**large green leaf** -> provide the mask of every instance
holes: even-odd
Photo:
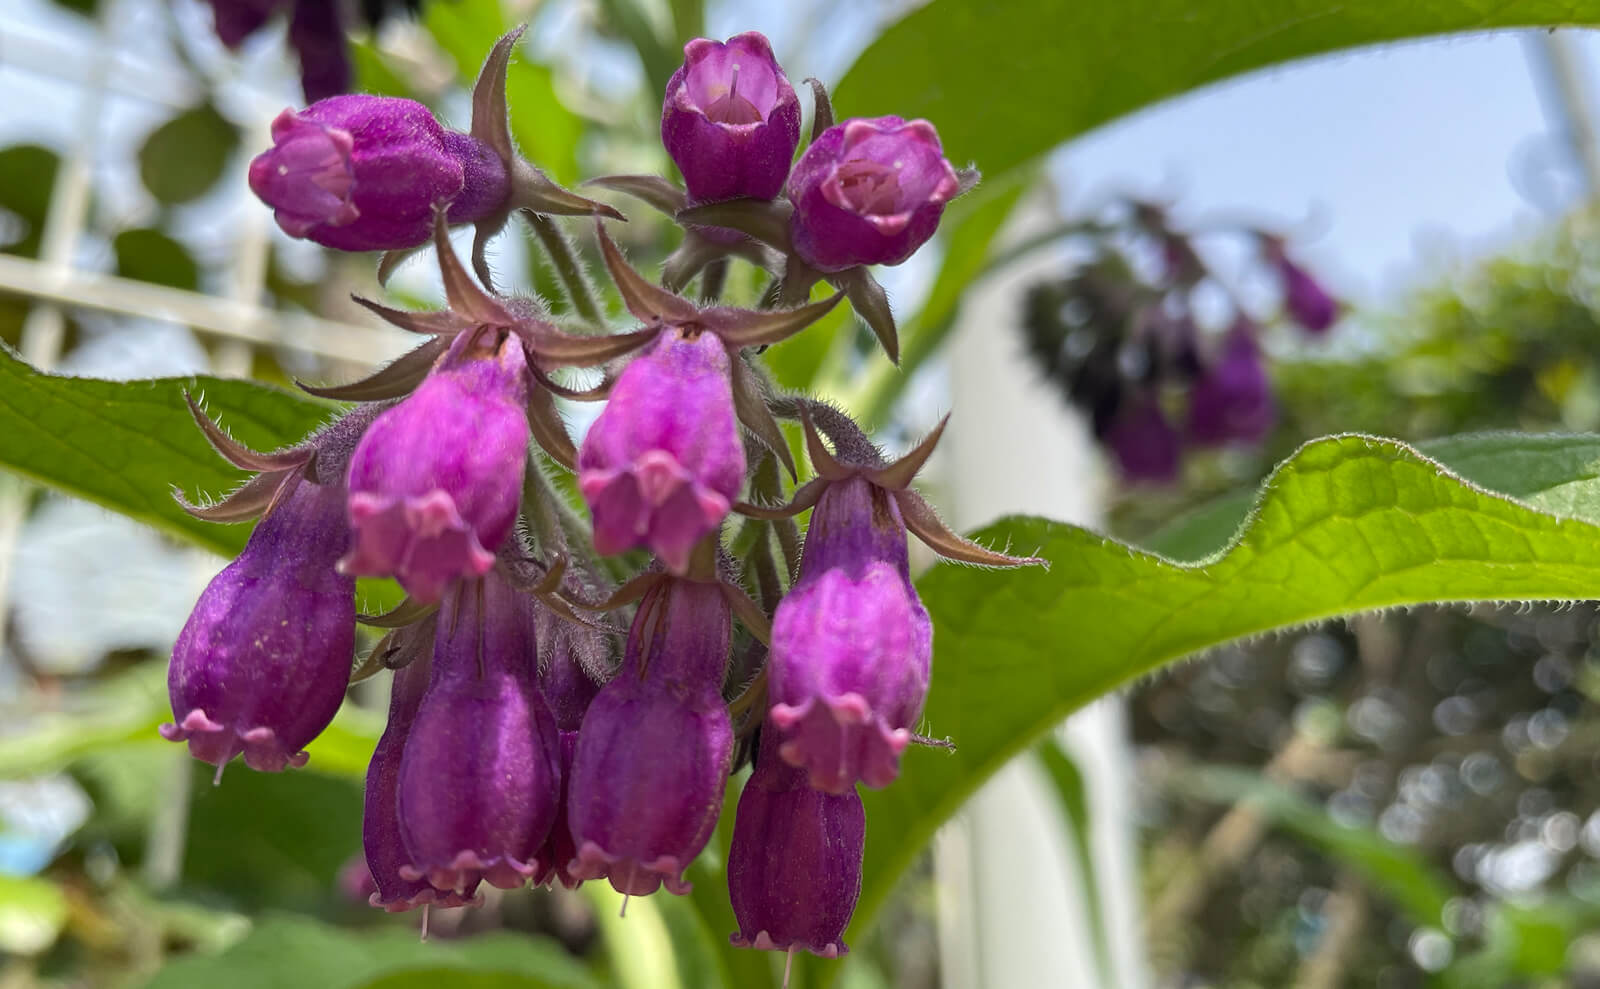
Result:
[[[236,487],[248,476],[221,460],[194,425],[182,396],[186,389],[202,399],[209,412],[245,444],[268,450],[297,440],[329,418],[331,407],[275,388],[244,381],[204,377],[118,382],[44,374],[28,366],[13,352],[0,345],[0,467],[98,504],[220,553],[231,556],[241,548],[249,530],[245,525],[217,525],[194,520],[178,507],[170,493],[175,484],[192,497],[223,494]]]
[[[891,788],[866,794],[869,833],[862,898],[850,936],[861,938],[898,878],[938,827],[996,770],[1077,707],[1167,663],[1220,643],[1280,628],[1365,610],[1436,601],[1587,599],[1600,591],[1600,526],[1586,519],[1600,518],[1599,439],[1491,436],[1452,442],[1448,453],[1477,472],[1479,482],[1503,484],[1527,501],[1517,501],[1478,487],[1402,443],[1361,436],[1341,436],[1307,444],[1268,479],[1243,531],[1226,549],[1190,564],[1172,562],[1084,530],[1031,517],[1005,520],[979,534],[987,542],[1048,558],[1052,568],[986,572],[944,566],[933,569],[918,585],[935,624],[936,672],[924,722],[929,733],[954,740],[954,753],[922,748],[908,754],[900,779]],[[1586,518],[1559,518],[1527,503],[1552,500]]]
[[[268,919],[236,945],[218,956],[191,956],[165,966],[145,989],[186,989],[197,986],[226,986],[230,989],[352,989],[374,985],[391,987],[466,985],[488,989],[538,989],[594,986],[592,978],[555,943],[512,933],[487,934],[460,941],[420,941],[415,930],[393,929],[363,933],[342,930],[302,918],[285,916]],[[494,973],[494,979],[469,973]],[[418,979],[424,971],[435,978]]]
[[[982,3],[935,0],[894,24],[866,50],[836,88],[840,116],[893,114],[931,119],[938,127],[951,160],[971,162],[996,175],[1118,116],[1214,81],[1293,59],[1358,46],[1445,33],[1515,27],[1600,23],[1600,5],[1590,0],[1431,0],[1425,3],[1398,3],[1391,0],[1207,0],[1125,0],[1121,2],[1064,2],[1060,0],[992,0]]]

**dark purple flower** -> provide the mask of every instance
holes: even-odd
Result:
[[[1269,432],[1276,419],[1276,408],[1269,380],[1251,328],[1242,324],[1229,331],[1218,358],[1195,382],[1191,391],[1188,422],[1188,436],[1197,443],[1211,445],[1233,442],[1258,442]]]
[[[529,431],[526,415],[529,377],[521,341],[501,327],[481,327],[462,332],[430,374],[409,397],[374,420],[351,457],[348,477],[350,522],[355,531],[355,546],[339,565],[349,575],[396,577],[416,601],[435,602],[451,579],[484,575],[493,564],[494,553],[511,533],[521,496]]]
[[[1312,334],[1320,334],[1329,329],[1339,316],[1340,304],[1313,276],[1288,256],[1285,241],[1279,236],[1258,232],[1258,240],[1263,258],[1275,271],[1282,286],[1284,307],[1291,319]]]
[[[446,597],[439,614],[430,681],[405,743],[398,784],[398,815],[409,863],[399,871],[403,878],[425,879],[437,888],[466,892],[481,879],[499,888],[516,888],[544,870],[536,857],[554,822],[560,787],[560,746],[554,718],[537,688],[535,624],[532,601],[492,572],[480,581],[459,581]]]
[[[607,878],[618,893],[648,895],[662,886],[680,896],[691,889],[682,874],[710,838],[720,812],[732,755],[732,726],[720,692],[729,657],[731,612],[719,586],[671,579],[655,585],[642,600],[629,635],[623,667],[591,703],[580,731],[569,789],[568,821],[579,850],[568,871],[577,879]]]
[[[747,465],[733,401],[730,358],[726,345],[713,333],[688,334],[675,327],[664,331],[650,350],[634,359],[620,375],[606,407],[585,436],[578,458],[579,487],[593,514],[595,550],[608,555],[647,545],[674,572],[681,574],[695,545],[721,523],[738,494]]]
[[[292,5],[289,28],[289,41],[300,59],[302,88],[308,102],[347,92],[350,86],[351,70],[340,12],[341,4],[330,0],[208,0],[213,10],[216,35],[228,48],[236,50],[248,36],[261,28],[279,10]]]
[[[445,130],[426,107],[408,99],[348,94],[321,100],[302,111],[286,110],[272,123],[273,146],[250,162],[249,183],[258,198],[274,208],[277,221],[287,234],[346,251],[403,250],[427,243],[431,236],[434,204],[448,204],[447,220],[454,225],[476,221],[503,209],[511,192],[505,164],[495,151],[471,135]]]
[[[567,869],[577,855],[577,848],[568,823],[568,799],[573,761],[583,718],[600,688],[585,670],[583,652],[592,651],[591,660],[601,661],[607,651],[600,632],[576,626],[546,610],[541,617],[540,653],[543,658],[540,680],[541,689],[555,717],[560,739],[562,779],[559,805],[554,823],[538,858],[546,871],[534,879],[535,884],[544,885],[558,881],[568,889],[576,888],[582,882]]]
[[[743,196],[771,200],[781,192],[799,139],[801,113],[797,96],[774,56],[768,40],[758,32],[746,32],[723,43],[696,38],[684,47],[685,61],[666,86],[661,125],[662,139],[667,151],[683,173],[691,205]]]
[[[327,0],[295,0],[289,23],[288,40],[300,59],[302,92],[309,103],[349,92],[351,86],[352,72],[340,10],[341,4]]]
[[[466,905],[474,899],[474,887],[461,891],[438,889],[424,879],[407,879],[400,871],[412,863],[401,834],[398,807],[400,769],[405,745],[428,682],[431,663],[424,653],[394,672],[387,726],[376,747],[367,772],[363,820],[363,838],[365,877],[373,888],[366,900],[372,905],[393,913],[428,904],[449,907]],[[414,638],[417,652],[431,648],[434,622],[428,620],[420,626],[396,633]]]
[[[770,720],[778,752],[789,764],[806,768],[812,787],[832,793],[846,792],[858,779],[879,788],[896,778],[899,760],[925,701],[931,669],[933,627],[909,579],[906,531],[897,502],[882,488],[859,476],[828,485],[814,509],[798,579],[774,615],[769,676]]]
[[[1126,397],[1102,438],[1116,458],[1125,477],[1136,482],[1169,483],[1177,479],[1182,453],[1182,439],[1170,423],[1153,395],[1136,393]]]
[[[169,691],[176,723],[161,726],[161,735],[171,741],[187,740],[191,754],[220,768],[239,753],[253,770],[276,771],[306,763],[304,747],[330,723],[344,697],[354,648],[354,583],[334,570],[335,560],[348,539],[340,490],[290,478],[291,491],[257,525],[241,555],[209,583],[176,641],[169,671]]]
[[[739,799],[727,869],[729,895],[740,931],[729,939],[735,946],[784,951],[804,950],[823,957],[838,957],[849,950],[842,939],[860,892],[866,821],[861,798],[853,786],[838,795],[809,788],[804,771],[790,766],[776,755],[774,742],[764,742],[754,770]]]
[[[960,183],[950,163],[944,158],[936,129],[926,121],[887,116],[873,119],[851,119],[827,129],[806,150],[788,179],[788,196],[795,206],[790,226],[795,249],[802,259],[819,271],[834,272],[858,265],[899,264],[911,256],[935,232],[946,203],[959,192]]]

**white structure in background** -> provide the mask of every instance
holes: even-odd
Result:
[[[1060,741],[1085,778],[1094,884],[1086,883],[1074,850],[1074,825],[1065,817],[1055,790],[1031,755],[1017,758],[988,783],[936,840],[942,977],[946,989],[1029,986],[1086,989],[1140,989],[1149,983],[1143,959],[1131,801],[1133,773],[1122,701],[1112,696],[1078,713],[1058,729]],[[1091,526],[1099,522],[1103,471],[1085,426],[1024,357],[1021,334],[1015,330],[1022,291],[1060,262],[1051,252],[1041,250],[968,291],[949,357],[953,414],[941,450],[956,528],[966,531],[1006,514],[1031,513]],[[1015,241],[1056,221],[1053,204],[1041,193],[1019,210],[1008,234]],[[1108,944],[1101,945],[1092,918],[1098,908]],[[1061,642],[1061,662],[1072,662],[1072,642]],[[1102,949],[1108,971],[1103,979],[1099,960]]]

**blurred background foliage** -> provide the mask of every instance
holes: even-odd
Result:
[[[1231,646],[1132,690],[1150,960],[1161,986],[1600,986],[1600,612],[1535,607],[1412,609]],[[275,776],[232,771],[220,788],[152,731],[167,716],[163,651],[208,565],[162,541],[99,531],[91,552],[142,555],[178,606],[164,626],[111,628],[72,653],[18,621],[8,623],[0,740],[0,986],[304,986],[278,958],[315,959],[320,986],[699,986],[708,971],[737,986],[770,982],[779,959],[721,950],[731,919],[713,897],[635,901],[622,924],[610,891],[497,893],[479,910],[436,913],[431,943],[418,945],[413,919],[370,911],[351,890],[360,840],[360,774],[380,725],[382,698],[365,687],[313,750],[311,771]],[[1210,54],[1260,29],[1248,4],[1224,4],[1200,33],[1181,18],[1132,30],[1151,58],[1112,51],[1097,39],[1126,27],[1117,14],[1046,2],[960,5],[944,0],[900,20],[909,4],[870,4],[837,38],[779,39],[779,57],[814,56],[795,75],[835,71],[841,111],[935,116],[957,157],[994,169],[980,194],[949,215],[925,293],[908,286],[904,344],[910,369],[936,353],[963,289],[991,258],[990,243],[1028,183],[1035,156],[1080,131],[1157,99],[1250,67],[1362,42],[1484,24],[1472,6],[1362,19],[1391,5],[1352,2],[1347,17],[1217,62]],[[1261,447],[1192,459],[1179,486],[1116,492],[1111,529],[1161,546],[1168,520],[1187,511],[1242,513],[1247,486],[1310,437],[1355,430],[1418,440],[1478,429],[1593,430],[1600,426],[1600,256],[1591,216],[1579,214],[1506,256],[1451,272],[1392,312],[1360,314],[1329,347],[1310,352],[1284,334],[1269,339],[1280,424]],[[287,313],[354,321],[349,292],[375,292],[370,264],[267,235],[263,210],[236,195],[265,117],[259,89],[283,93],[292,71],[266,41],[232,59],[208,36],[202,3],[61,2],[89,39],[113,6],[144,27],[141,57],[179,79],[171,98],[133,111],[91,181],[92,216],[72,254],[77,265],[149,285],[226,295],[239,270],[242,230],[263,246],[260,305]],[[663,171],[654,97],[707,17],[699,1],[558,3],[440,0],[381,34],[351,40],[359,89],[422,99],[458,123],[465,115],[462,88],[492,37],[531,17],[534,38],[508,79],[520,148],[565,184],[599,173]],[[117,348],[133,331],[117,318],[85,309],[66,312],[59,349],[78,372],[125,377],[224,368],[270,382],[351,377],[352,361],[258,346],[234,369],[225,336],[194,337],[148,366]],[[795,980],[917,989],[939,985],[930,866],[923,855],[841,971],[801,965]],[[902,379],[869,362],[869,336],[818,329],[771,355],[779,382],[841,396],[894,432]],[[41,259],[70,149],[21,143],[0,149],[0,252]],[[1015,73],[1055,83],[1063,101],[989,100],[971,79],[930,94],[926,62],[953,44],[998,51],[1022,28],[1075,39],[1073,48],[1022,52]],[[510,288],[555,295],[555,273],[508,237],[497,244]],[[667,222],[637,208],[622,233],[632,256],[646,269],[670,248]],[[1071,818],[1083,818],[1081,777],[1054,749],[1045,760]],[[17,347],[33,304],[0,292],[0,340]],[[26,494],[31,521],[68,511],[58,498]],[[725,833],[690,876],[714,887]],[[1529,3],[1503,23],[1538,23],[1561,15]],[[395,290],[423,303],[431,287],[403,271]],[[165,338],[142,326],[139,346],[160,351]],[[1147,73],[1108,67],[1112,54]],[[160,610],[135,594],[127,610]]]

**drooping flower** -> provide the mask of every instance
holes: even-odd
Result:
[[[577,855],[577,846],[568,823],[569,794],[573,762],[583,718],[600,688],[586,669],[586,665],[601,662],[607,650],[601,632],[575,625],[546,610],[541,616],[540,653],[543,661],[539,680],[541,689],[554,715],[559,733],[562,779],[559,804],[555,821],[538,857],[546,872],[533,880],[540,885],[559,882],[568,889],[576,888],[582,882],[567,869]]]
[[[161,734],[170,741],[187,741],[192,755],[221,768],[237,754],[254,770],[277,771],[306,763],[304,747],[330,723],[344,697],[354,648],[354,582],[335,571],[334,563],[348,540],[341,490],[297,478],[285,479],[288,490],[258,524],[241,555],[210,582],[176,641],[169,671],[169,691],[176,723],[161,726]]]
[[[813,509],[797,580],[774,614],[767,677],[769,743],[786,763],[805,769],[811,787],[838,795],[860,780],[879,788],[891,782],[923,708],[931,671],[932,625],[909,578],[907,538],[913,532],[939,555],[976,564],[1007,567],[1043,563],[992,551],[952,533],[910,484],[939,441],[943,424],[897,462],[887,464],[852,420],[824,403],[796,399],[816,477],[798,488],[790,504],[772,509],[746,505],[741,510],[761,518],[787,518],[807,508]],[[822,432],[834,441],[836,452],[824,446]]]
[[[775,746],[785,761],[808,770],[811,786],[832,793],[846,792],[858,779],[878,788],[892,782],[925,699],[931,671],[933,627],[910,581],[906,531],[899,506],[885,489],[858,475],[830,485],[823,491],[814,509],[798,579],[774,615],[768,685]]]
[[[493,572],[479,580],[458,582],[446,597],[439,613],[430,681],[405,741],[398,782],[398,816],[409,863],[399,871],[404,878],[425,879],[436,888],[464,892],[481,880],[501,888],[516,888],[544,870],[536,857],[554,822],[560,787],[560,745],[554,719],[537,686],[535,622],[531,601]]]
[[[758,383],[739,355],[740,348],[776,343],[829,313],[840,297],[787,310],[754,311],[722,306],[699,306],[650,282],[629,266],[602,226],[597,224],[603,256],[628,310],[656,337],[649,347],[631,360],[611,389],[608,405],[591,427],[578,454],[579,487],[594,516],[594,541],[599,553],[611,554],[646,545],[675,573],[682,573],[696,544],[718,527],[737,496],[747,464],[738,426],[744,425],[785,463],[790,453]]]
[[[695,545],[722,522],[740,491],[746,466],[732,395],[730,356],[721,340],[711,333],[689,334],[669,328],[650,348],[627,366],[613,388],[608,405],[590,429],[579,451],[579,486],[595,517],[595,550],[606,555],[648,545],[675,573],[683,570]]]
[[[714,831],[732,758],[732,726],[720,692],[729,657],[731,614],[721,587],[670,578],[658,582],[643,598],[629,635],[623,667],[590,704],[580,729],[569,789],[568,820],[578,852],[568,871],[579,880],[606,878],[618,892],[645,896],[664,885],[671,893],[685,894],[691,886],[682,875]]]
[[[1331,327],[1340,315],[1341,304],[1304,267],[1289,257],[1283,237],[1259,232],[1257,239],[1265,261],[1277,274],[1282,288],[1284,309],[1292,320],[1313,335],[1320,335]]]
[[[1264,364],[1252,331],[1246,322],[1229,331],[1217,360],[1198,377],[1191,390],[1188,420],[1188,436],[1197,443],[1214,445],[1232,442],[1258,442],[1271,429],[1276,417],[1276,407]]]
[[[727,868],[730,901],[740,930],[729,938],[735,946],[784,951],[803,950],[822,957],[838,957],[849,950],[842,939],[860,892],[866,821],[861,800],[853,785],[837,795],[808,787],[805,771],[791,766],[775,753],[775,740],[763,740],[754,770],[739,798]]]
[[[387,724],[368,767],[364,797],[363,832],[366,878],[374,888],[367,899],[371,905],[395,913],[428,904],[446,907],[463,906],[473,901],[475,886],[461,891],[436,888],[425,879],[407,879],[400,871],[412,863],[401,834],[398,807],[399,776],[404,747],[429,680],[435,623],[431,619],[394,633],[405,638],[405,644],[397,647],[397,652],[407,652],[406,663],[394,672]]]
[[[799,139],[800,109],[797,96],[774,56],[768,40],[758,32],[747,32],[722,43],[706,39],[691,40],[684,48],[685,60],[666,86],[661,125],[662,142],[684,176],[691,204],[743,197],[773,200],[782,190]]]
[[[474,136],[445,129],[424,105],[408,99],[355,94],[329,97],[301,111],[284,110],[272,124],[273,147],[256,157],[249,166],[249,184],[257,196],[274,208],[277,221],[286,233],[338,249],[354,251],[407,249],[426,243],[432,232],[434,204],[445,204],[450,224],[472,223],[502,211],[510,193],[509,169],[495,150]]]
[[[1152,394],[1136,393],[1124,397],[1123,402],[1106,429],[1104,441],[1115,456],[1124,476],[1133,482],[1169,483],[1177,479],[1182,453],[1182,439]]]
[[[280,8],[291,7],[288,40],[300,59],[302,87],[306,100],[314,101],[346,92],[350,87],[351,70],[340,12],[341,4],[327,0],[208,0],[214,12],[216,36],[229,48],[237,50],[247,37],[261,28]]]
[[[935,232],[946,203],[961,191],[958,175],[943,155],[937,132],[928,121],[888,116],[870,119],[851,119],[827,129],[806,150],[788,179],[788,195],[794,206],[790,232],[796,253],[808,264],[822,272],[835,272],[858,265],[897,265],[911,256]]]
[[[350,523],[355,531],[355,546],[339,564],[346,574],[396,577],[416,601],[436,602],[450,579],[484,575],[493,564],[494,553],[511,533],[520,501],[529,432],[527,413],[529,382],[522,342],[505,327],[483,326],[459,333],[439,363],[410,396],[374,420],[351,457],[348,479]]]

